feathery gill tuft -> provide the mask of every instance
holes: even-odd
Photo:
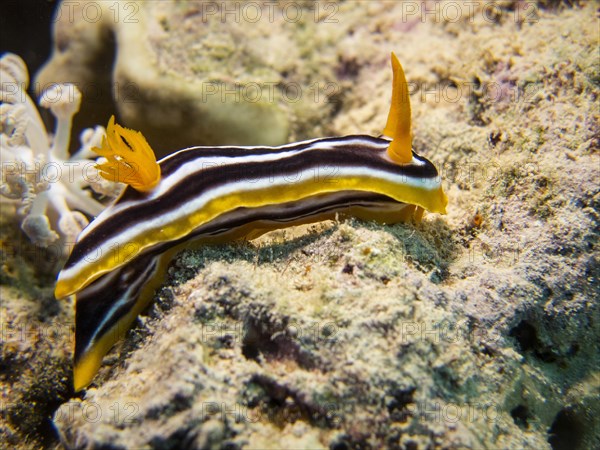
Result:
[[[134,189],[140,192],[150,192],[158,183],[162,174],[153,151],[144,137],[141,133],[123,127],[114,123],[114,116],[110,117],[106,132],[106,136],[102,139],[102,148],[95,147],[91,149],[108,160],[96,165],[101,176],[110,181],[122,182],[129,185]]]

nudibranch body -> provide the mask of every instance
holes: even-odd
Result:
[[[423,209],[444,214],[447,202],[436,168],[431,162],[412,151],[409,98],[403,71],[396,57],[392,53],[393,81],[392,105],[383,137],[360,135],[316,139],[275,147],[192,147],[168,156],[157,163],[141,134],[116,126],[111,119],[100,154],[109,160],[99,167],[107,178],[128,181],[129,185],[118,200],[101,213],[80,235],[69,259],[59,275],[55,292],[57,299],[76,293],[76,332],[74,378],[75,390],[82,389],[91,382],[105,354],[128,329],[137,316],[148,304],[162,281],[170,260],[183,248],[238,239],[251,239],[274,229],[346,215],[387,223],[394,223],[422,217]]]

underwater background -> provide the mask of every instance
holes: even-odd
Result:
[[[70,448],[361,449],[365,448],[582,449],[600,448],[600,326],[598,245],[600,200],[599,111],[600,76],[598,2],[588,1],[255,1],[12,1],[3,2],[0,16],[2,169],[0,228],[0,448]],[[107,184],[80,184],[45,170],[60,152],[66,162],[95,160],[88,148],[98,145],[111,114],[123,125],[142,132],[159,156],[193,145],[277,145],[313,138],[361,133],[380,136],[391,99],[390,54],[393,50],[402,62],[411,93],[413,149],[436,164],[449,200],[448,215],[426,214],[421,223],[386,225],[356,220],[330,221],[273,232],[256,240],[186,251],[176,258],[154,302],[107,357],[93,384],[82,392],[72,392],[73,300],[53,298],[55,278],[79,231],[119,193]],[[84,205],[59,200],[87,193]],[[73,83],[78,90],[50,90],[62,83]],[[14,167],[27,167],[16,179]]]

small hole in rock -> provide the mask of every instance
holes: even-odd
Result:
[[[528,420],[529,418],[529,413],[528,408],[524,405],[519,405],[511,410],[511,415],[513,419],[515,424],[522,428],[527,429],[529,428]]]
[[[571,408],[563,408],[557,415],[548,432],[549,434],[548,440],[553,450],[577,450],[582,448],[582,436],[584,431],[584,427],[577,415]]]
[[[522,320],[518,325],[511,329],[509,335],[515,338],[522,352],[524,352],[535,349],[539,345],[539,341],[537,336],[537,332],[535,328],[528,321]]]

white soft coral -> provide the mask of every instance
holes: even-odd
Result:
[[[100,126],[86,130],[80,135],[81,147],[73,156],[68,155],[73,115],[80,109],[81,93],[74,84],[55,84],[41,94],[40,106],[50,109],[56,119],[56,130],[53,138],[48,134],[35,105],[27,93],[29,79],[26,66],[22,59],[16,55],[7,53],[0,60],[1,99],[0,110],[0,195],[17,206],[17,212],[22,218],[21,228],[34,243],[46,247],[60,239],[68,249],[88,222],[84,213],[92,217],[98,215],[106,206],[93,198],[88,187],[101,194],[111,197],[116,196],[120,189],[119,184],[107,181],[100,177],[96,169],[92,147],[101,145],[104,128]]]

